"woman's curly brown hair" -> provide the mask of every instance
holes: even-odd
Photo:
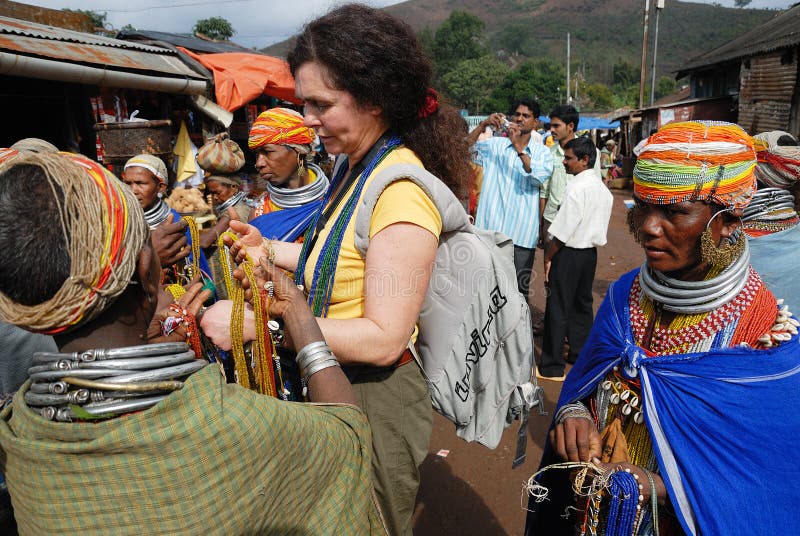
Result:
[[[426,169],[441,179],[461,200],[466,197],[468,179],[470,175],[468,145],[463,133],[463,120],[452,106],[440,102],[438,110],[424,118],[418,117],[432,80],[432,65],[410,27],[398,19],[382,11],[358,4],[347,4],[307,24],[287,58],[293,76],[304,63],[316,62],[325,67],[335,88],[350,93],[359,105],[374,105],[380,108],[391,129],[401,136],[405,145],[419,157]]]

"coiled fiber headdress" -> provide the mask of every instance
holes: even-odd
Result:
[[[0,315],[5,321],[30,330],[50,334],[65,333],[95,318],[126,289],[136,268],[138,256],[149,235],[142,210],[132,191],[112,174],[97,163],[77,154],[63,153],[21,154],[0,162],[0,176],[15,166],[30,165],[41,168],[54,192],[60,189],[64,198],[55,197],[60,222],[70,261],[70,274],[59,289],[50,299],[35,305],[26,305],[15,302],[4,293],[0,291]]]
[[[710,201],[728,208],[742,208],[748,204],[756,188],[754,172],[756,157],[752,138],[739,126],[731,123],[706,121],[670,123],[648,138],[638,149],[638,158],[633,174],[635,195],[646,202],[658,204],[669,204],[687,201]]]
[[[778,139],[788,137],[794,139],[790,134],[782,131],[771,131],[754,136],[758,162],[755,172],[756,178],[766,186],[787,189],[800,179],[800,146],[786,146],[778,145]]]
[[[285,108],[274,108],[261,113],[254,122],[250,130],[248,143],[249,149],[254,150],[267,144],[284,145],[289,145],[305,154],[309,152],[316,136],[313,129],[303,126],[303,116],[295,111]]]

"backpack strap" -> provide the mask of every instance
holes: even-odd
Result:
[[[355,246],[360,255],[365,259],[369,241],[369,232],[372,214],[378,199],[386,187],[399,180],[410,180],[417,184],[433,202],[442,220],[442,233],[460,230],[467,230],[472,226],[462,204],[444,183],[425,169],[411,164],[395,164],[380,171],[371,181],[364,194],[357,210],[355,225]]]

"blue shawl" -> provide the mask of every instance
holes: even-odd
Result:
[[[565,381],[558,405],[583,399],[593,394],[597,385],[616,364],[630,376],[640,376],[644,413],[659,466],[677,516],[684,530],[690,534],[788,534],[797,532],[800,519],[797,510],[800,499],[800,465],[795,459],[797,439],[800,435],[800,345],[798,335],[771,350],[755,350],[742,347],[646,358],[644,351],[633,342],[628,303],[630,289],[638,270],[633,270],[612,284],[600,308],[584,349]]]
[[[249,223],[257,228],[263,237],[289,242],[294,242],[302,235],[310,224],[315,213],[321,208],[323,200],[321,199],[297,207],[279,210],[264,214],[253,219]]]

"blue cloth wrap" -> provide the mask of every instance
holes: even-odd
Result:
[[[611,286],[599,310],[587,342],[564,384],[558,406],[583,399],[593,394],[598,384],[616,364],[630,377],[638,375],[641,381],[644,414],[659,466],[677,516],[684,530],[690,534],[736,534],[748,527],[760,534],[787,534],[796,532],[798,523],[797,506],[800,502],[800,467],[795,459],[800,428],[800,341],[797,335],[773,349],[760,350],[738,347],[698,353],[649,357],[633,341],[627,297],[638,269],[624,275]],[[542,464],[553,462],[553,451],[548,443]],[[553,505],[551,511],[563,511],[563,506]]]
[[[289,242],[294,242],[302,235],[310,224],[314,215],[322,206],[322,199],[296,207],[279,210],[259,216],[249,222],[258,229],[262,236],[266,238]]]

